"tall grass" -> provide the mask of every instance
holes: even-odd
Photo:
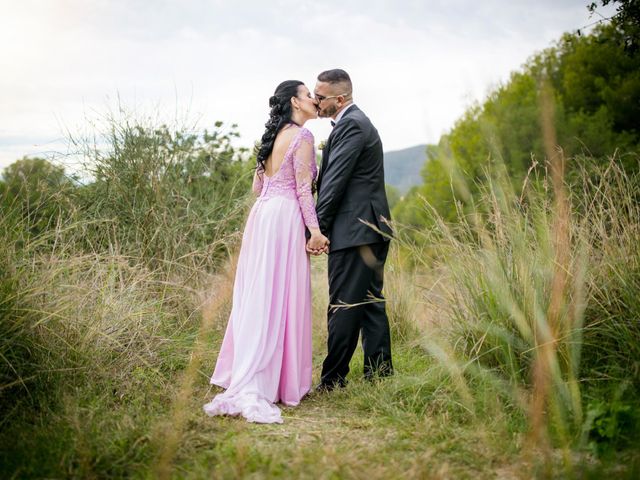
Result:
[[[630,380],[636,396],[640,393],[640,283],[640,175],[628,176],[618,166],[617,162],[612,161],[608,168],[585,170],[582,184],[577,185],[581,190],[578,207],[583,216],[590,246],[590,274],[588,278],[589,301],[586,307],[586,327],[584,333],[583,373],[594,381],[603,382]]]
[[[238,237],[238,226],[244,218],[250,170],[230,145],[230,134],[217,125],[215,131],[202,136],[111,118],[102,148],[75,142],[85,154],[85,183],[65,182],[65,189],[33,189],[42,184],[23,171],[32,161],[18,163],[3,179],[12,188],[2,190],[0,221],[0,415],[1,475],[48,476],[68,475],[82,477],[96,474],[123,477],[136,465],[148,464],[157,452],[151,433],[160,414],[168,409],[176,393],[175,378],[187,365],[200,324],[204,292],[219,267],[226,263]],[[153,415],[140,415],[144,404]]]
[[[410,231],[403,242],[403,249],[421,269],[433,272],[422,287],[426,290],[437,285],[439,295],[426,295],[434,307],[434,328],[423,340],[426,349],[449,371],[453,383],[467,398],[470,409],[483,394],[477,383],[481,378],[505,393],[529,421],[532,446],[543,451],[561,445],[565,450],[565,467],[571,468],[570,449],[589,443],[595,412],[584,415],[595,388],[604,382],[611,384],[600,392],[601,399],[623,382],[633,385],[635,392],[628,399],[636,409],[638,372],[637,354],[640,343],[640,311],[638,307],[640,244],[639,178],[627,175],[615,157],[603,168],[585,167],[568,183],[564,181],[560,166],[533,167],[519,192],[500,165],[494,166],[469,210],[460,210],[457,223],[447,223],[426,203],[434,228]],[[551,150],[557,161],[563,161],[561,150]]]
[[[102,141],[79,143],[90,181],[32,195],[34,182],[23,182],[17,167],[11,192],[3,191],[0,231],[0,477],[212,477],[371,478],[404,477],[453,478],[495,474],[514,477],[553,474],[559,446],[563,473],[580,474],[574,458],[584,459],[581,447],[597,441],[625,448],[632,440],[638,394],[640,251],[640,178],[625,174],[615,156],[605,168],[584,167],[579,175],[562,180],[562,156],[550,136],[547,164],[533,166],[522,188],[515,186],[499,163],[488,170],[480,195],[471,199],[468,189],[456,223],[448,223],[426,204],[430,227],[398,233],[387,262],[384,292],[391,325],[396,375],[377,383],[362,382],[362,356],[354,355],[348,388],[327,396],[311,396],[294,409],[284,409],[284,426],[256,426],[226,418],[202,416],[201,405],[210,394],[208,380],[229,314],[233,257],[248,202],[249,167],[237,158],[223,130],[200,137],[166,127],[108,118]],[[314,258],[314,372],[318,375],[326,346],[327,285],[324,258]],[[545,453],[549,470],[533,470],[540,452]],[[456,183],[464,190],[463,172],[451,171]]]
[[[241,226],[246,204],[237,201],[246,194],[251,180],[250,164],[242,160],[247,154],[246,149],[235,149],[230,142],[238,136],[234,126],[227,130],[220,121],[211,132],[206,130],[201,134],[191,133],[187,127],[160,125],[121,112],[106,115],[97,126],[99,138],[87,137],[72,138],[72,145],[82,158],[83,171],[95,180],[77,191],[77,203],[83,218],[100,219],[101,222],[89,224],[82,238],[94,249],[114,248],[120,253],[142,257],[151,265],[168,269],[184,265],[192,269],[212,268],[229,255],[224,238],[228,232]]]

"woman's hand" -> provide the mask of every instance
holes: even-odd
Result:
[[[323,235],[319,229],[310,229],[311,236],[306,245],[306,249],[308,253],[315,255],[319,255],[323,253],[328,253],[328,247],[330,242],[328,238],[324,235]]]

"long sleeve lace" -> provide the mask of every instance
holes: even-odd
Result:
[[[258,172],[257,168],[254,172],[254,174],[252,186],[252,190],[255,195],[258,196],[260,195],[263,187],[263,174]]]
[[[305,225],[309,228],[318,228],[318,223],[312,191],[312,184],[317,172],[317,168],[315,160],[314,138],[310,131],[303,129],[299,136],[299,142],[295,150],[293,163],[295,173],[296,189],[296,193],[303,217]]]

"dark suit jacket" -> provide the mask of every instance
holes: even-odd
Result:
[[[381,231],[391,235],[391,229],[382,218],[390,220],[390,213],[385,190],[382,142],[370,119],[354,104],[344,114],[331,133],[322,152],[322,164],[317,181],[318,194],[316,208],[320,229],[330,240],[330,252],[355,246],[390,240],[359,220],[362,219],[374,225]]]

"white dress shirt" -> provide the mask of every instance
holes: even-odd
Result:
[[[339,112],[334,121],[334,126],[339,122],[342,117],[346,112],[348,109],[355,105],[353,102],[352,102]]]

